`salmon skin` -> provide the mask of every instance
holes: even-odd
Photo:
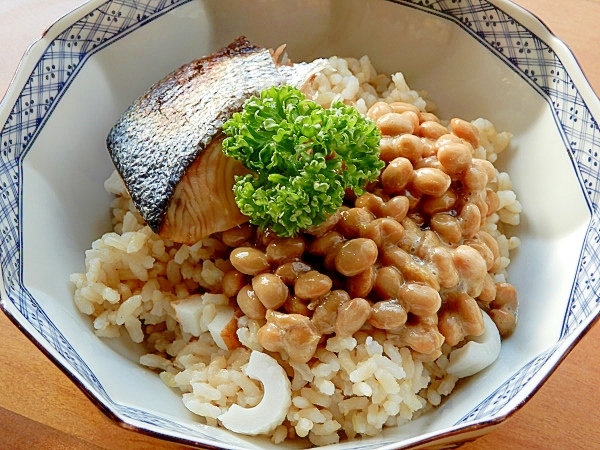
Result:
[[[308,79],[326,65],[325,60],[299,64],[280,70],[269,50],[252,45],[243,36],[226,47],[208,56],[191,62],[179,68],[153,86],[127,109],[109,133],[107,139],[108,151],[138,210],[149,227],[155,232],[176,242],[192,243],[213,233],[231,228],[246,221],[235,203],[232,190],[234,175],[245,172],[240,163],[217,153],[203,158],[199,158],[216,140],[215,151],[220,152],[220,135],[222,126],[235,112],[240,110],[245,100],[272,86],[285,84],[304,85]],[[204,178],[198,182],[196,175]],[[187,173],[194,163],[193,170]]]

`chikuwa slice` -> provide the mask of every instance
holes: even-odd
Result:
[[[292,393],[289,378],[284,370],[275,359],[265,353],[252,351],[248,364],[245,370],[246,375],[261,382],[264,390],[263,398],[260,403],[253,407],[246,409],[234,403],[225,413],[221,414],[218,418],[224,427],[234,432],[250,435],[268,434],[284,421],[288,410],[291,404]]]
[[[480,336],[474,337],[463,346],[451,352],[449,356],[449,364],[446,368],[447,372],[461,378],[467,377],[475,374],[481,371],[490,365],[498,358],[501,348],[501,339],[497,327],[488,314],[482,311],[484,322],[484,331]]]

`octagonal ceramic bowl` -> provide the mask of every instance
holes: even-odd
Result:
[[[124,109],[151,84],[185,62],[203,56],[242,35],[267,48],[286,42],[291,56],[296,61],[334,54],[359,57],[367,53],[380,72],[402,71],[413,87],[427,89],[441,117],[488,118],[500,129],[512,131],[515,139],[500,165],[510,173],[524,211],[519,232],[522,244],[510,267],[510,278],[520,292],[519,324],[514,334],[506,340],[496,364],[463,383],[439,408],[402,427],[387,429],[381,436],[340,444],[336,448],[414,448],[422,445],[443,446],[473,438],[496,427],[531,396],[598,317],[599,264],[598,206],[600,201],[600,132],[597,122],[600,104],[568,49],[531,15],[506,0],[349,0],[228,0],[93,0],[56,22],[26,53],[0,110],[0,246],[3,292],[1,305],[6,314],[114,420],[153,435],[193,445],[232,448],[275,448],[269,441],[241,436],[200,424],[184,407],[178,395],[166,388],[156,375],[138,365],[139,349],[118,341],[96,338],[89,323],[74,307],[68,274],[83,270],[83,254],[93,240],[110,228],[109,197],[102,186],[113,167],[105,148],[106,134]]]

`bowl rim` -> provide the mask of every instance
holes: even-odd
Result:
[[[595,315],[591,314],[582,321],[573,325],[565,324],[561,337],[556,344],[546,351],[547,355],[541,366],[550,366],[540,379],[521,399],[518,405],[506,411],[501,410],[490,419],[475,421],[459,421],[452,428],[436,431],[408,439],[399,447],[394,444],[382,448],[415,448],[445,438],[451,438],[498,425],[513,415],[539,390],[575,346],[600,318],[600,309]],[[99,398],[82,378],[36,329],[30,325],[15,306],[6,290],[4,269],[0,281],[1,289],[0,308],[16,327],[32,342],[108,417],[122,427],[174,442],[218,448],[197,440],[145,428],[122,416]],[[28,78],[53,41],[75,23],[104,6],[114,3],[119,0],[89,0],[83,4],[66,13],[47,28],[40,37],[27,48],[0,104],[0,120],[5,125],[22,92]],[[600,102],[571,49],[552,32],[540,19],[524,8],[508,0],[477,0],[472,3],[484,3],[511,17],[519,16],[517,23],[531,32],[534,37],[545,43],[550,50],[555,53],[561,62],[569,62],[568,73],[582,98],[585,107],[594,111],[589,117],[600,117]],[[465,31],[472,33],[465,24],[443,12],[435,9],[436,2],[412,2],[408,0],[384,0],[436,15],[456,23]],[[144,21],[140,22],[141,26],[193,0],[175,0]],[[588,229],[597,218],[597,211],[588,203],[592,215]],[[76,72],[84,65],[85,59],[77,66]],[[92,57],[96,50],[86,54],[86,58]],[[69,78],[59,91],[68,87]],[[97,49],[101,49],[104,44],[100,44]],[[124,33],[133,32],[134,28]],[[481,41],[486,37],[479,36]]]

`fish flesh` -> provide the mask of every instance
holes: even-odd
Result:
[[[213,232],[222,231],[243,223],[248,220],[247,216],[243,215],[235,202],[233,190],[234,176],[249,173],[240,162],[225,155],[222,151],[222,144],[223,136],[218,136],[204,149],[189,167],[175,188],[170,204],[159,231],[161,235],[166,236],[173,241],[191,244]],[[206,214],[198,214],[199,211],[206,211]]]
[[[248,173],[241,163],[226,156],[221,152],[222,126],[236,111],[240,111],[245,100],[272,86],[288,84],[301,88],[319,71],[326,67],[327,61],[323,59],[291,65],[279,65],[268,49],[252,45],[245,37],[240,37],[229,45],[208,56],[184,65],[154,85],[128,108],[109,132],[107,139],[108,151],[136,207],[149,227],[163,237],[178,242],[192,244],[209,235],[241,224],[248,220],[237,208],[232,190],[235,175]]]

